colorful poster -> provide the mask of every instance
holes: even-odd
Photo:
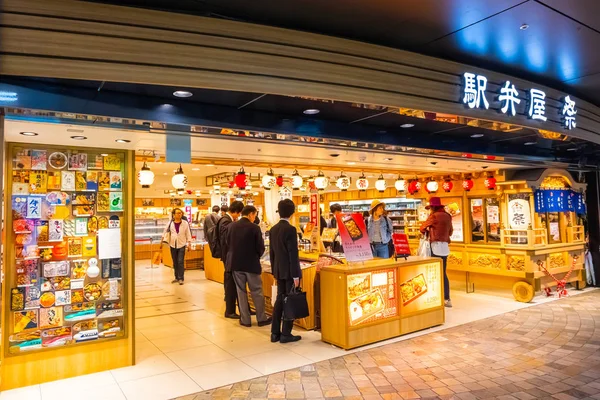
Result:
[[[13,220],[17,220],[22,219],[27,217],[27,206],[28,200],[27,202],[28,197],[20,196],[12,196],[12,210]]]
[[[32,219],[40,219],[41,217],[41,205],[42,197],[38,196],[29,196],[31,197],[27,197],[27,218]]]
[[[46,170],[47,168],[47,152],[44,150],[32,150],[31,155],[31,169],[34,170]]]
[[[118,191],[122,190],[122,181],[121,172],[110,172],[110,190],[113,191]]]
[[[86,171],[87,169],[87,154],[85,153],[75,153],[69,155],[69,165],[68,169],[71,171]]]
[[[86,174],[86,172],[77,171],[75,174],[75,190],[80,191],[85,191],[87,187]]]
[[[120,171],[121,169],[121,162],[120,158],[114,155],[109,155],[104,157],[104,170],[109,171]]]
[[[75,191],[75,173],[71,171],[61,171],[61,190],[64,191]]]
[[[342,244],[346,258],[350,262],[357,262],[369,260],[373,258],[373,255],[364,219],[360,213],[356,213],[352,214],[340,214],[336,216],[339,232],[342,240]]]
[[[448,203],[445,207],[446,212],[447,212],[451,215],[452,219],[453,234],[450,238],[452,242],[464,242],[463,217],[460,204],[461,204],[461,199],[450,198]]]
[[[432,263],[408,266],[402,266],[399,270],[399,291],[401,298],[400,304],[403,315],[407,315],[416,312],[443,306],[443,290],[441,264],[433,261]]]
[[[30,310],[28,311],[24,311],[14,312],[14,327],[13,332],[18,333],[26,330],[35,329],[38,327],[38,310]]]
[[[98,190],[101,191],[109,191],[110,189],[110,173],[108,172],[99,172],[98,175]]]
[[[86,174],[86,190],[91,191],[97,191],[98,189],[98,172],[94,172],[88,171]]]
[[[94,236],[91,236],[83,238],[83,257],[96,257],[97,253],[96,244],[96,237]]]
[[[39,326],[43,329],[61,326],[63,323],[63,311],[62,307],[51,307],[49,308],[44,308],[40,309],[39,320],[40,318]]]
[[[109,193],[98,192],[97,205],[97,211],[100,212],[109,212],[110,210],[110,198]]]
[[[397,316],[398,314],[398,295],[396,287],[396,268],[382,270],[365,273],[348,275],[347,279],[349,312],[350,325],[355,326]]]
[[[487,205],[487,223],[490,224],[497,224],[500,222],[499,219],[499,206],[491,205]]]
[[[123,203],[122,192],[111,192],[109,197],[109,201],[110,211],[122,211],[123,209]]]
[[[48,172],[47,183],[47,190],[50,191],[57,191],[61,190],[61,176],[60,172],[54,171],[50,171]]]
[[[102,170],[103,168],[103,156],[101,155],[93,155],[88,157],[88,170]]]
[[[21,169],[22,170],[27,170],[31,169],[32,162],[30,153],[29,151],[25,151],[21,153],[16,155],[14,161],[14,169],[17,170]]]
[[[29,188],[29,194],[43,194],[47,192],[47,171],[30,171]]]
[[[62,242],[64,237],[64,233],[63,220],[51,219],[49,223],[48,242]]]
[[[71,304],[71,290],[57,290],[55,293],[55,305],[58,306],[68,305]]]
[[[88,232],[88,219],[86,218],[75,218],[75,236],[87,236]]]

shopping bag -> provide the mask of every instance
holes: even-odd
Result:
[[[273,308],[277,299],[278,290],[278,286],[275,284],[273,284],[271,290],[271,304]]]
[[[154,253],[152,259],[152,265],[157,265],[161,264],[162,258],[161,252],[157,251],[155,252]]]
[[[304,318],[309,316],[309,312],[307,300],[306,293],[301,290],[301,288],[293,288],[290,292],[284,299],[284,309],[283,316],[285,320],[292,320]]]
[[[419,246],[417,251],[417,255],[423,257],[431,257],[431,246],[428,235],[424,236],[420,239],[420,241]]]

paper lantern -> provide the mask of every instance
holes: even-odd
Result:
[[[395,187],[398,192],[402,192],[406,191],[406,181],[400,177],[399,175],[397,180],[396,180],[394,185]]]
[[[439,188],[439,186],[437,182],[433,180],[431,180],[427,182],[426,187],[426,191],[429,193],[436,193]]]
[[[387,186],[387,184],[381,173],[380,176],[376,182],[375,185],[376,189],[380,192],[384,192],[386,190]]]
[[[283,176],[279,175],[276,179],[276,185],[280,187],[282,187],[284,183],[284,179]]]
[[[232,189],[233,188],[235,187],[235,181],[229,181],[228,184],[228,188]]]
[[[356,187],[361,191],[365,191],[367,190],[369,186],[369,182],[365,176],[364,177],[364,173],[362,173],[362,174],[356,182]]]
[[[319,190],[323,190],[327,188],[329,184],[329,178],[325,177],[322,171],[319,171],[318,176],[315,178],[314,183],[315,187]]]
[[[350,185],[350,179],[345,175],[343,171],[342,170],[341,174],[336,183],[336,186],[342,191],[346,191],[349,189]]]
[[[246,186],[246,180],[247,178],[243,167],[241,167],[239,171],[235,177],[235,182],[236,186],[241,190],[244,190]]]
[[[175,174],[172,178],[172,184],[174,188],[178,190],[181,189],[185,189],[188,183],[188,181],[187,177],[184,173],[181,165],[181,163],[179,167],[176,171]]]
[[[293,190],[297,190],[301,188],[303,185],[303,179],[299,174],[297,170],[294,170],[293,174],[292,175],[292,186]]]
[[[447,179],[443,182],[442,187],[445,192],[451,192],[453,188],[453,182],[449,179]]]
[[[150,188],[150,186],[154,183],[155,175],[150,169],[147,165],[145,161],[141,169],[138,173],[138,181],[142,188]]]
[[[488,176],[484,181],[484,186],[490,190],[495,190],[496,186],[496,179],[492,176]]]
[[[272,169],[269,169],[266,175],[263,176],[262,181],[262,185],[265,190],[269,190],[275,186],[276,184],[276,179],[273,173]]]
[[[422,187],[421,182],[420,182],[417,180],[413,180],[411,181],[410,182],[408,188],[409,193],[412,195],[418,192],[421,188]]]
[[[466,178],[468,179],[463,180],[462,186],[465,191],[469,191],[473,188],[474,184],[473,180],[470,178]]]

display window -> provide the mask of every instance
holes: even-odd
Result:
[[[499,200],[495,197],[484,197],[480,198],[470,198],[469,201],[471,220],[471,243],[489,243],[491,244],[500,243],[501,237],[500,212],[500,205]]]
[[[67,346],[76,346],[82,343],[125,337],[125,297],[123,281],[125,274],[121,269],[124,244],[121,232],[124,197],[123,179],[125,166],[125,153],[108,154],[86,149],[70,149],[10,144],[8,153],[12,161],[8,163],[10,202],[7,206],[6,282],[10,296],[3,326],[6,333],[4,343],[8,355]]]
[[[538,227],[546,229],[547,233],[547,239],[549,244],[563,243],[564,239],[562,235],[563,229],[563,225],[561,217],[559,212],[548,212],[544,213],[537,213],[537,221]]]
[[[450,239],[452,243],[460,242],[464,242],[463,215],[462,198],[456,197],[452,198],[444,198],[443,202],[445,205],[445,209],[452,217],[452,221],[453,233]]]

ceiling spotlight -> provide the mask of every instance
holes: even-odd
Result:
[[[192,168],[192,171],[200,171],[200,168]]]
[[[38,136],[38,133],[34,132],[20,132],[21,135],[28,136]]]
[[[214,167],[214,164],[206,164],[206,167]]]
[[[537,144],[537,142],[528,142],[524,143],[525,146],[529,146]]]
[[[71,136],[70,138],[74,140],[85,140],[88,138],[84,136]]]
[[[527,24],[523,24],[518,28],[521,30],[527,30],[529,27],[529,25]]]
[[[179,90],[174,92],[173,91],[173,96],[181,98],[188,98],[193,96],[193,94],[192,93],[188,91]]]
[[[475,134],[471,135],[471,138],[480,138],[484,136],[484,134]]]
[[[402,128],[411,128],[415,126],[414,124],[406,123],[399,126]]]
[[[315,115],[321,112],[320,111],[319,109],[307,109],[303,111],[304,114],[309,115]]]
[[[118,143],[124,144],[126,143],[130,143],[131,141],[132,140],[122,139],[116,139],[118,140],[114,140]]]
[[[384,161],[391,161],[394,159],[390,157],[387,158],[384,158]]]
[[[347,162],[347,165],[356,165],[356,162]]]

